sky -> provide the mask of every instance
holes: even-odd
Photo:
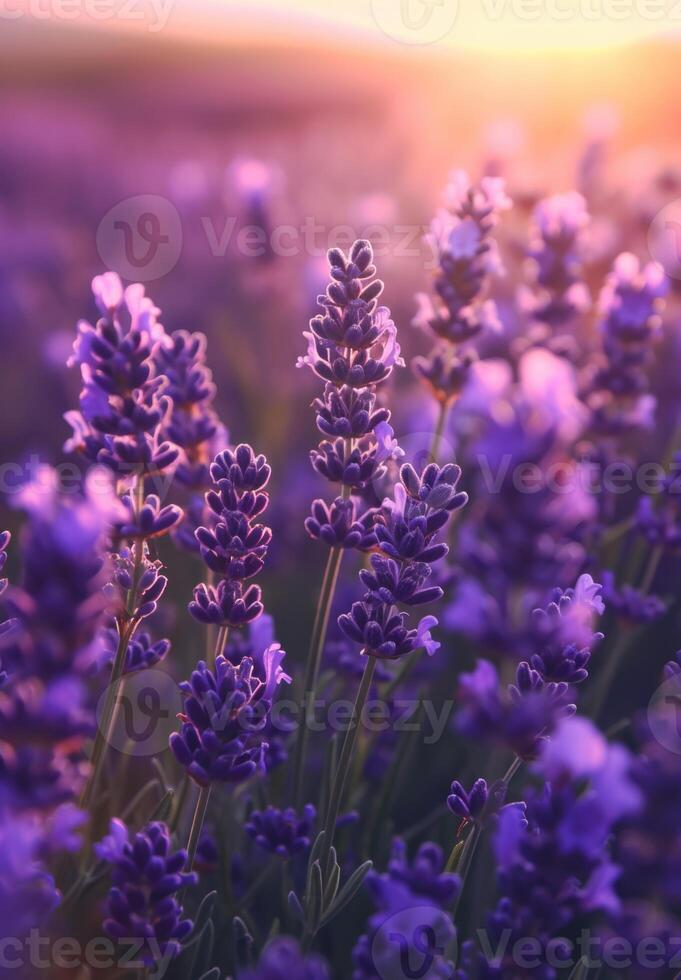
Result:
[[[364,46],[398,45],[416,49],[460,47],[502,51],[535,51],[609,48],[645,38],[678,35],[681,28],[681,0],[33,0],[0,0],[0,19],[51,20],[62,25],[144,33],[170,39],[179,36],[210,39],[214,43],[233,43],[309,41],[317,44],[324,36],[349,45]]]

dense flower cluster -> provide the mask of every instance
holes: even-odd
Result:
[[[347,638],[361,645],[364,654],[381,659],[395,660],[421,647],[431,656],[440,645],[429,634],[438,621],[432,614],[422,617],[414,629],[407,625],[407,613],[396,610],[397,603],[411,606],[430,602],[443,596],[442,589],[436,585],[424,587],[432,571],[432,565],[447,556],[448,546],[438,537],[453,513],[465,505],[468,495],[456,489],[462,471],[453,463],[439,468],[436,464],[428,464],[419,475],[411,464],[404,464],[400,471],[400,482],[395,486],[394,500],[386,501],[376,519],[375,530],[380,553],[371,556],[371,570],[362,570],[360,577],[368,590],[362,602],[354,603],[350,613],[341,615],[338,621],[340,629]]]
[[[182,918],[183,910],[177,896],[186,886],[196,884],[198,875],[183,870],[188,862],[185,850],[172,851],[168,826],[159,822],[151,823],[130,838],[129,830],[122,821],[115,819],[111,821],[109,834],[96,847],[97,856],[110,865],[112,885],[106,903],[104,930],[111,938],[129,943],[139,939],[141,946],[137,951],[137,959],[149,967],[160,964],[179,954],[182,942],[192,931],[192,920]]]
[[[258,678],[250,658],[244,657],[236,668],[221,654],[217,657],[214,669],[210,669],[203,660],[199,662],[190,679],[180,685],[186,696],[183,712],[180,716],[182,723],[180,731],[171,735],[170,746],[176,758],[199,785],[208,785],[215,781],[230,783],[241,783],[258,771],[264,771],[267,745],[262,735],[276,687],[286,677],[280,665],[284,651],[272,650],[266,661],[266,675],[264,681]]]
[[[214,487],[206,493],[205,498],[211,519],[209,525],[199,527],[196,532],[201,556],[211,573],[219,576],[217,586],[201,584],[194,589],[194,598],[189,607],[191,614],[202,623],[224,626],[240,627],[254,621],[263,611],[260,586],[244,583],[261,571],[271,538],[270,528],[255,522],[268,506],[269,496],[265,490],[271,471],[264,456],[255,454],[249,445],[241,444],[234,451],[228,449],[217,455],[210,468]]]

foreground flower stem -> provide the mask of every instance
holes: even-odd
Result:
[[[440,399],[438,402],[438,418],[430,449],[430,460],[437,463],[447,418],[449,411],[449,403]]]
[[[223,652],[226,645],[229,633],[229,626],[221,626],[218,631],[215,645],[211,652],[209,660],[209,665],[212,669],[215,665],[215,663],[218,655]]]
[[[212,786],[201,787],[195,806],[187,848],[188,857],[187,860],[187,871],[191,872],[193,868],[195,857],[210,797]]]
[[[128,646],[136,628],[137,624],[130,616],[135,607],[137,591],[140,576],[144,544],[140,540],[136,545],[132,587],[129,594],[126,609],[128,620],[126,624],[120,627],[120,634],[100,723],[98,725],[92,754],[90,775],[83,791],[79,804],[82,809],[87,810],[97,790],[118,704]],[[136,481],[134,489],[136,512],[140,512],[144,502],[144,478],[140,476]]]
[[[300,715],[293,763],[294,785],[294,798],[297,806],[301,806],[302,800],[306,755],[308,739],[307,710],[313,698],[317,686],[322,655],[325,644],[330,614],[339,574],[343,553],[342,548],[332,548],[329,552],[319,597],[306,665]]]
[[[333,842],[333,837],[342,802],[345,786],[350,768],[359,731],[361,718],[371,685],[376,665],[376,657],[368,656],[356,698],[350,723],[344,738],[336,771],[333,778],[324,827],[324,838],[320,862],[321,868],[325,869]]]
[[[482,824],[476,824],[466,839],[454,869],[460,878],[460,887],[452,909],[452,920],[455,921],[457,912],[474,857],[482,832]],[[502,782],[508,787],[514,776],[522,764],[522,759],[516,756],[503,777]]]

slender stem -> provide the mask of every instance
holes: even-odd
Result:
[[[343,549],[333,548],[329,552],[319,597],[306,665],[301,706],[293,763],[293,776],[294,798],[296,806],[301,806],[302,800],[307,746],[309,733],[307,722],[307,711],[317,688],[320,666],[326,638],[330,614],[343,556]]]
[[[652,585],[660,562],[664,551],[663,547],[658,545],[652,551],[644,571],[640,587],[640,591],[644,594],[648,593]]]
[[[87,810],[97,790],[118,704],[128,645],[138,624],[133,618],[141,572],[144,541],[137,541],[134,550],[133,581],[126,601],[126,616],[127,622],[119,624],[119,640],[113,663],[110,681],[107,691],[104,707],[95,737],[91,759],[91,767],[89,776],[80,799],[80,808]],[[144,503],[144,476],[138,475],[134,489],[136,511],[139,515]]]
[[[91,758],[91,768],[89,777],[82,794],[79,805],[81,809],[87,810],[94,797],[98,787],[103,767],[107,745],[109,740],[119,698],[129,640],[134,630],[134,623],[130,623],[121,632],[112,670],[111,679],[107,690],[105,704],[97,730]]]
[[[218,655],[222,653],[226,645],[229,633],[229,627],[225,625],[220,627],[217,634],[216,642],[209,661],[209,666],[214,667]]]
[[[351,722],[345,734],[336,771],[332,783],[324,828],[324,839],[320,861],[320,865],[324,870],[333,842],[333,837],[343,797],[344,790],[358,735],[362,713],[369,693],[376,665],[376,657],[368,656],[354,705]]]
[[[449,411],[449,403],[446,401],[438,401],[438,417],[436,427],[430,449],[430,456],[432,461],[437,463],[447,418]]]
[[[211,786],[201,787],[195,806],[187,848],[188,857],[187,862],[187,870],[192,871],[197,849],[211,793]]]

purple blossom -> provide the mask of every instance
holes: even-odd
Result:
[[[315,807],[311,804],[306,804],[303,809],[300,818],[294,809],[290,808],[282,810],[270,805],[262,811],[253,810],[244,825],[245,832],[263,849],[284,858],[288,858],[309,849],[316,813]]]
[[[200,786],[216,782],[242,783],[257,771],[264,771],[266,744],[262,736],[276,685],[287,678],[280,665],[281,657],[275,656],[266,659],[266,676],[263,681],[255,675],[253,661],[245,656],[236,668],[224,656],[218,655],[214,671],[200,661],[190,680],[179,685],[186,696],[180,732],[171,735],[170,746],[177,759]]]
[[[107,935],[115,940],[144,940],[138,956],[149,968],[180,953],[183,940],[187,938],[193,927],[191,920],[182,918],[183,909],[176,895],[187,886],[197,884],[197,874],[184,871],[187,863],[187,854],[185,850],[172,851],[169,831],[164,823],[151,823],[130,838],[128,830],[121,821],[115,819],[111,821],[109,835],[95,848],[99,858],[110,864],[112,884],[106,903],[103,927]]]

